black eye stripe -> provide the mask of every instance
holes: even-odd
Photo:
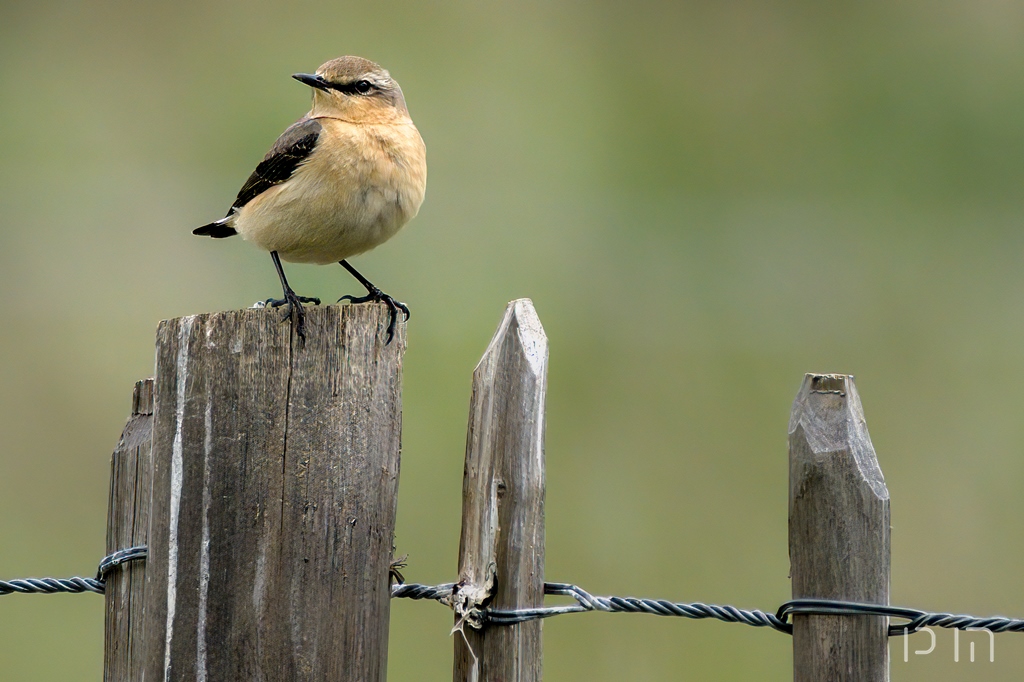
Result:
[[[364,95],[378,89],[376,85],[364,79],[348,83],[329,83],[328,86],[332,89],[348,94],[360,94]]]

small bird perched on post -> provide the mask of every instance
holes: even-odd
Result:
[[[345,56],[324,63],[314,74],[296,73],[292,77],[313,89],[311,111],[284,131],[241,188],[226,217],[193,230],[196,235],[224,238],[239,234],[270,253],[283,288],[283,298],[266,300],[271,307],[287,305],[299,336],[303,337],[303,303],[320,304],[319,299],[297,295],[287,282],[281,261],[319,264],[338,262],[368,290],[364,297],[344,296],[339,299],[357,303],[381,300],[390,310],[387,342],[392,340],[399,310],[408,318],[408,308],[372,284],[348,263],[347,259],[381,245],[417,214],[424,198],[426,181],[425,145],[410,117],[401,88],[388,72],[375,63],[356,56]]]

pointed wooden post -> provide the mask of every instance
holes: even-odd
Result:
[[[807,374],[793,405],[789,428],[790,488],[789,509],[792,598],[825,598],[887,605],[889,601],[890,559],[890,514],[888,493],[867,429],[863,409],[852,376],[837,374]],[[794,681],[799,682],[883,682],[889,680],[887,618],[872,616],[836,616],[798,615],[793,618]]]
[[[108,555],[116,551],[148,544],[152,465],[153,378],[137,382],[134,390],[131,415],[112,456],[106,549]],[[104,682],[134,682],[141,679],[143,605],[146,562],[136,561],[118,567],[106,576],[105,593],[105,627]]]
[[[521,298],[508,304],[503,320],[474,372],[463,489],[463,514],[458,581],[452,597],[456,620],[454,680],[458,682],[540,682],[542,661],[541,620],[511,625],[480,627],[480,610],[485,604],[496,609],[515,609],[542,606],[544,577],[544,412],[548,350],[546,336],[530,300]]]
[[[390,588],[389,577],[396,509],[401,426],[401,373],[406,334],[401,323],[392,344],[385,345],[388,308],[376,304],[307,308],[304,344],[277,309],[230,311],[164,321],[158,330],[153,437],[153,493],[146,581],[144,678],[146,682],[263,680],[297,682],[383,682],[386,672]]]

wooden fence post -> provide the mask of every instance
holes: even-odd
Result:
[[[153,379],[144,379],[135,385],[130,416],[112,456],[106,549],[108,555],[116,551],[148,543],[152,464]],[[104,682],[135,682],[141,679],[142,646],[141,641],[145,572],[145,562],[130,562],[112,571],[106,576],[105,593],[105,629]]]
[[[789,428],[790,485],[789,508],[792,598],[817,598],[846,600],[885,605],[889,604],[890,556],[890,520],[889,495],[867,430],[863,409],[852,376],[836,374],[807,374],[793,405]],[[799,682],[880,682],[889,680],[887,618],[872,616],[838,616],[798,615],[793,618],[794,681]]]
[[[548,350],[546,336],[530,300],[521,298],[508,304],[503,320],[474,372],[464,476],[462,528],[458,580],[451,600],[456,613],[456,629],[453,679],[457,682],[540,682],[542,663],[541,621],[479,628],[480,608],[515,609],[543,605],[544,565],[544,412]]]
[[[304,345],[278,310],[244,310],[193,316],[162,322],[158,330],[153,437],[153,495],[146,577],[144,638],[146,682],[168,681],[215,682],[234,680],[375,682],[385,680],[390,593],[389,576],[396,508],[401,426],[401,371],[406,337],[401,324],[391,345],[385,345],[388,310],[381,304],[307,308]]]

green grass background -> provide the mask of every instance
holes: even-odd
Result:
[[[246,243],[194,239],[189,230],[222,215],[243,180],[281,130],[307,110],[309,93],[288,76],[345,53],[379,60],[400,81],[427,144],[431,178],[421,215],[393,241],[354,262],[369,278],[411,306],[398,541],[412,582],[444,582],[455,576],[469,377],[509,298],[532,296],[551,342],[548,418],[547,576],[603,593],[774,608],[788,597],[786,423],[804,371],[854,372],[892,499],[892,602],[934,610],[1024,616],[1024,391],[1024,230],[1024,6],[1003,0],[879,2],[376,2],[40,2],[0,4],[0,577],[89,575],[103,553],[109,457],[129,409],[132,382],[152,373],[154,328],[161,318],[246,306],[279,291],[269,257]],[[586,613],[544,623],[547,680],[786,680],[792,676],[789,638],[733,624]],[[102,599],[96,596],[13,596],[0,598],[0,680],[99,680],[102,666]],[[389,670],[392,681],[450,679],[451,616],[437,604],[402,602],[393,606]],[[1017,680],[1024,662],[1024,635],[999,635],[995,662],[953,663],[952,634],[940,632],[935,653],[902,662],[902,641],[893,642],[893,680]],[[290,267],[297,290],[329,299],[359,288],[340,268]]]

